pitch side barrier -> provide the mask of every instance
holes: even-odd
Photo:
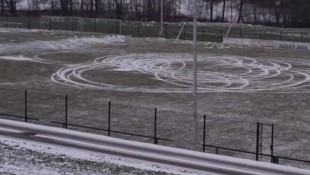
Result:
[[[252,47],[258,48],[275,49],[289,50],[300,51],[310,51],[310,43],[302,42],[283,41],[271,40],[252,39],[244,38],[223,38],[223,44],[226,44],[231,46]]]

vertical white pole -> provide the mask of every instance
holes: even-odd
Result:
[[[159,36],[162,37],[163,35],[163,0],[161,0],[161,25],[160,23],[161,26]]]
[[[197,17],[197,0],[194,0],[193,20],[193,111],[194,125],[194,129],[195,149],[198,149],[198,130],[197,111]]]

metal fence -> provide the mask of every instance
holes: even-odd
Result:
[[[103,33],[112,34],[121,34],[136,37],[159,37],[160,23],[156,22],[125,21],[109,19],[84,18],[74,17],[0,17],[0,26],[5,27],[21,27],[31,29],[63,30]],[[197,28],[198,34],[198,41],[222,42],[224,36],[225,37],[250,38],[255,39],[279,40],[305,42],[310,42],[310,30],[294,29],[284,29],[272,27],[250,26],[246,25],[228,24],[206,23],[199,23]],[[180,35],[180,40],[193,40],[193,28],[192,23],[164,23],[163,37],[170,39],[176,39]]]
[[[153,140],[153,144],[157,144],[161,141],[171,141],[170,139],[166,139],[158,136],[157,131],[159,129],[157,125],[157,108],[154,108],[153,125],[152,134],[136,133],[128,131],[129,127],[122,130],[112,129],[112,105],[111,100],[107,102],[107,108],[106,114],[107,118],[106,122],[99,123],[99,126],[86,125],[85,123],[94,124],[85,118],[82,122],[78,120],[74,119],[70,119],[70,114],[68,106],[69,100],[68,95],[62,96],[54,94],[35,92],[29,93],[26,89],[24,92],[24,100],[23,104],[24,114],[22,114],[21,109],[18,113],[10,111],[11,112],[5,112],[1,111],[0,116],[4,117],[13,118],[17,118],[26,122],[33,121],[37,123],[54,124],[60,125],[64,128],[68,129],[69,128],[79,128],[106,132],[106,136],[111,136],[112,133],[117,134],[130,136],[144,138]],[[21,93],[19,93],[19,97],[22,97]],[[36,97],[31,99],[31,96]],[[115,122],[113,126],[117,125]],[[77,104],[71,104],[73,106]],[[99,121],[94,121],[97,123]]]
[[[165,130],[173,129],[169,126],[162,127],[168,121],[164,121],[168,116],[164,116],[158,119],[158,109],[154,108],[150,111],[148,110],[152,108],[143,109],[139,107],[137,108],[117,103],[113,104],[111,100],[98,102],[96,99],[78,98],[73,94],[68,95],[64,95],[60,92],[54,93],[50,93],[43,91],[11,89],[0,88],[1,93],[0,116],[7,119],[15,118],[21,121],[29,122],[70,129],[116,137],[147,142],[157,144],[161,144],[165,145],[166,142],[176,142],[175,138],[171,135],[172,140],[166,138]],[[259,144],[263,142],[259,136],[262,131],[259,128],[262,123],[257,123],[256,144],[256,151],[251,151],[207,144],[206,133],[208,133],[206,129],[206,116],[204,115],[202,134],[203,136],[202,151],[211,153],[234,156],[238,157],[238,153],[243,159],[244,157],[260,161],[268,161],[268,157],[271,162],[281,164],[285,161],[303,163],[309,166],[310,160],[306,160],[276,155],[274,153],[273,137],[274,127],[272,124],[270,132],[271,136],[271,145],[264,148],[264,150],[271,149],[270,154],[259,150]],[[139,110],[141,114],[145,120],[137,123],[137,117],[135,112],[129,112]],[[94,106],[87,101],[87,99],[98,105]],[[162,116],[164,113],[160,113]],[[262,149],[262,144],[260,147]]]
[[[305,160],[293,158],[286,157],[282,156],[274,155],[274,141],[273,143],[274,137],[274,126],[273,124],[269,124],[257,123],[257,128],[256,137],[257,135],[256,142],[256,151],[250,151],[232,148],[218,146],[207,144],[206,143],[206,115],[204,115],[203,137],[203,141],[202,148],[203,152],[207,152],[206,148],[210,148],[214,150],[210,151],[218,155],[222,153],[224,156],[226,151],[226,153],[231,152],[253,156],[254,157],[256,161],[263,160],[263,158],[269,158],[271,163],[280,164],[281,164],[281,160],[288,161],[292,161],[302,163],[310,164],[310,160]],[[271,127],[271,142],[268,146],[270,149],[270,154],[263,153],[261,149],[262,149],[262,146],[263,138],[260,138],[260,134],[261,135],[263,131],[259,129],[262,129],[265,124],[266,127],[266,125]]]

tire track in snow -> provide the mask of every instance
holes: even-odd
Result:
[[[173,54],[141,54],[113,55],[104,57],[96,58],[93,62],[89,63],[73,65],[68,66],[57,71],[51,78],[53,82],[76,87],[118,91],[137,92],[162,93],[192,93],[192,80],[191,59],[188,59],[187,55],[171,53]],[[198,70],[198,90],[201,92],[250,92],[273,91],[296,91],[296,88],[308,88],[310,85],[310,72],[305,68],[293,67],[290,63],[278,61],[261,61],[253,58],[229,56],[208,56],[206,55],[199,58],[199,64],[206,66],[202,69]],[[155,79],[179,87],[177,88],[161,88],[131,87],[124,85],[122,86],[89,80],[84,75],[90,71],[111,69],[112,68],[116,71],[135,71],[140,73],[154,76]]]

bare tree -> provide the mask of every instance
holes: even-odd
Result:
[[[1,12],[3,16],[5,12],[5,5],[4,0],[1,0]]]
[[[243,20],[244,23],[243,14],[243,8],[245,1],[246,0],[239,0],[238,16],[237,23],[239,23],[241,19],[242,20]]]
[[[123,15],[123,0],[114,0],[115,4],[115,15],[116,19],[122,19]]]
[[[226,4],[226,0],[223,0],[222,14],[221,22],[224,22],[225,18]]]
[[[213,10],[214,0],[210,0],[210,20],[212,23],[213,19]]]

